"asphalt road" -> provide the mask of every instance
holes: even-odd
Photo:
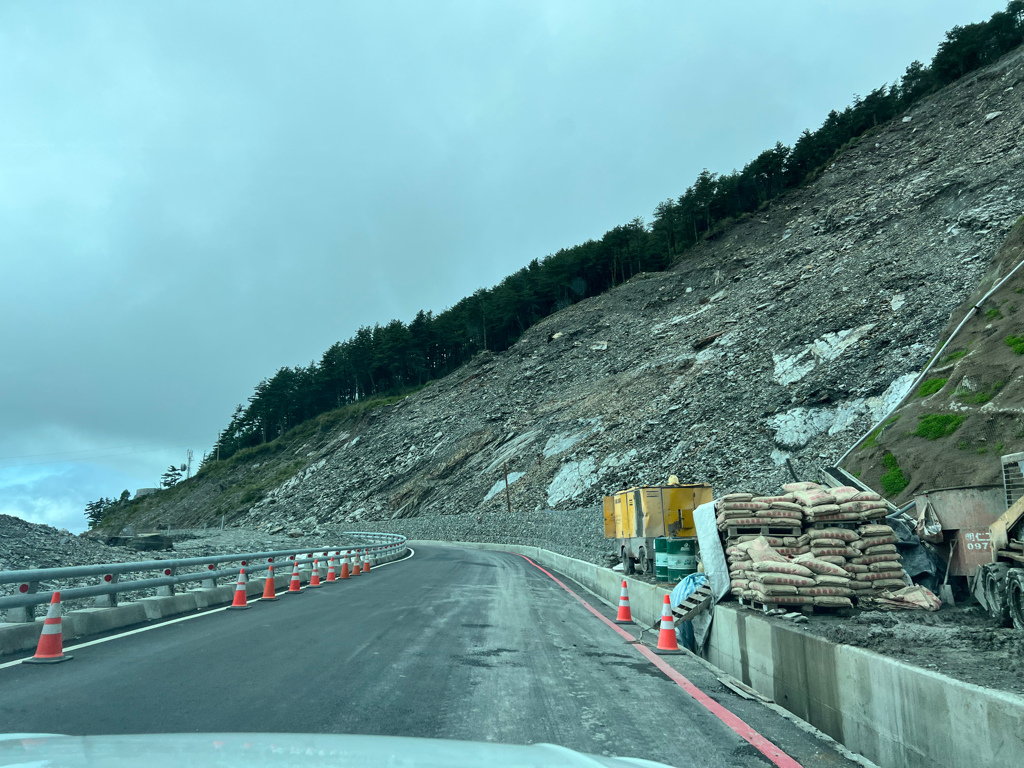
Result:
[[[280,732],[380,734],[515,743],[549,742],[590,753],[648,758],[679,766],[766,766],[770,761],[535,566],[513,554],[437,546],[420,546],[412,558],[378,568],[368,575],[269,603],[254,601],[246,611],[223,611],[75,650],[73,661],[56,665],[19,665],[0,670],[0,732],[94,734],[202,732]],[[824,742],[758,702],[736,696],[695,659],[677,655],[669,663],[686,678],[804,766],[854,766]],[[572,581],[558,577],[607,617],[614,612]]]

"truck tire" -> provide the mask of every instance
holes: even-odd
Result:
[[[1005,598],[1008,612],[1014,628],[1020,631],[1024,631],[1024,569],[1014,568],[1007,571],[1006,578]]]
[[[641,547],[638,551],[637,563],[637,570],[643,575],[648,575],[651,571],[649,565],[649,561],[647,557],[647,553],[645,548]]]
[[[635,571],[635,565],[633,559],[626,554],[625,549],[622,549],[621,554],[621,559],[623,566],[623,571],[624,575],[632,575]]]
[[[1010,569],[1006,563],[995,563],[984,566],[984,589],[989,608],[989,615],[1001,626],[1008,626],[1010,622],[1009,608],[1007,600],[1007,574]]]

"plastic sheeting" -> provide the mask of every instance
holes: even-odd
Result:
[[[700,649],[706,642],[713,617],[714,605],[726,595],[731,587],[728,566],[717,528],[714,501],[699,505],[694,512],[694,517],[701,558],[706,576],[712,590],[713,602],[708,610],[700,612],[692,619],[696,648]]]

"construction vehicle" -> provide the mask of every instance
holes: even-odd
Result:
[[[980,541],[976,545],[987,547],[991,554],[991,562],[980,566],[975,573],[971,585],[971,592],[1001,626],[1011,626],[1024,632],[1024,452],[1002,456],[1003,484],[1008,510],[989,526],[988,541]]]
[[[611,494],[603,498],[605,539],[615,540],[626,574],[637,572],[650,575],[655,569],[655,539],[660,537],[687,538],[696,536],[693,512],[699,505],[712,501],[712,487],[706,484],[680,484],[673,475],[667,485],[634,487]]]

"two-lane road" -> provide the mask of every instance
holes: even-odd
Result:
[[[552,742],[585,752],[643,757],[681,766],[770,766],[769,760],[541,571],[516,554],[422,545],[410,559],[375,569],[370,575],[267,603],[255,601],[247,611],[223,611],[78,649],[68,664],[0,668],[0,731],[87,734],[200,732],[283,732],[380,734],[516,743]],[[805,766],[853,765],[818,739],[764,706],[732,694],[703,666],[689,657],[672,657],[671,666]],[[612,611],[591,597],[589,603],[609,617]],[[585,590],[560,577],[586,599]]]

